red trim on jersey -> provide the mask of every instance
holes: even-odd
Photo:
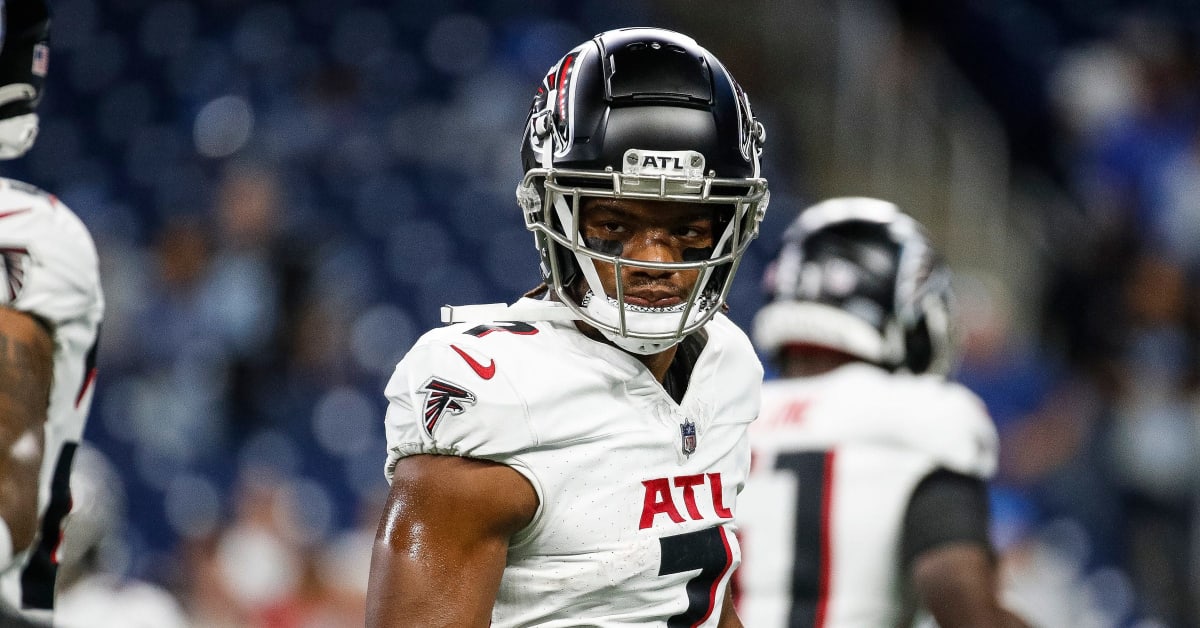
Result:
[[[75,407],[78,408],[86,393],[90,388],[96,378],[97,370],[96,368],[90,368],[87,372],[83,383],[78,393],[75,403]]]
[[[831,525],[834,484],[835,458],[836,450],[831,450],[825,454],[824,466],[822,498],[820,521],[820,566],[819,591],[814,628],[822,628],[825,624],[831,587],[830,583],[832,559],[832,538],[833,526]]]
[[[700,619],[691,626],[691,628],[697,628],[703,624],[710,618],[718,603],[718,594],[722,580],[724,580],[726,575],[732,567],[733,563],[733,557],[731,548],[727,534],[728,534],[724,525],[718,527],[719,532],[726,556],[726,566],[716,578],[714,578],[709,593],[709,605],[706,611]]]
[[[744,586],[742,582],[742,573],[746,570],[740,569],[734,571],[730,579],[729,585],[732,590],[732,599],[735,609],[741,608],[744,595]],[[746,542],[747,534],[745,528],[739,530],[734,536],[738,539],[739,544],[742,549],[742,564],[747,564],[747,555],[746,551],[748,546]]]
[[[87,392],[92,386],[97,374],[97,356],[100,332],[97,328],[97,333],[92,345],[86,354],[84,363],[85,369],[85,374],[75,401],[75,407],[78,408],[83,400]]]
[[[51,555],[51,560],[54,565],[59,565],[61,563],[59,554],[65,537],[65,531],[60,531],[58,535],[58,539],[53,548]]]

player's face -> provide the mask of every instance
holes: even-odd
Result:
[[[691,203],[602,198],[588,198],[581,207],[581,233],[590,248],[630,260],[660,262],[676,262],[700,260],[709,256],[714,245],[715,213],[713,206]],[[621,271],[626,303],[644,307],[671,307],[687,300],[699,276],[700,270],[664,270],[624,264]],[[596,262],[596,268],[606,293],[614,298],[617,294],[614,264]]]

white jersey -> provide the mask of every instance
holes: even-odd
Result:
[[[92,397],[96,343],[104,306],[95,247],[89,233],[74,213],[51,195],[21,182],[0,178],[0,306],[34,314],[52,326],[54,346],[53,373],[39,489],[40,538],[22,565],[20,560],[0,576],[0,587],[6,600],[15,607],[46,609],[51,608],[56,567],[54,554],[60,535],[62,521],[70,507],[68,480],[74,448],[81,439]]]
[[[747,428],[758,412],[762,368],[745,334],[720,314],[704,328],[708,341],[696,362],[682,403],[677,403],[633,355],[583,336],[572,323],[457,324],[427,332],[399,365],[387,388],[388,480],[398,458],[421,453],[458,455],[502,462],[524,475],[536,490],[540,505],[531,524],[512,538],[491,626],[669,626],[716,626],[730,578],[741,557],[732,524],[750,462]]]
[[[896,626],[905,614],[906,579],[901,570],[901,532],[908,501],[920,481],[938,468],[987,479],[993,474],[997,463],[997,434],[983,403],[963,386],[934,377],[893,374],[868,364],[853,363],[817,377],[772,380],[764,384],[762,414],[750,432],[755,462],[738,514],[745,562],[738,575],[740,617],[746,625],[761,628],[804,626],[831,628]]]
[[[61,593],[57,601],[54,622],[55,628],[186,628],[190,623],[178,601],[166,590],[149,582],[120,580],[113,576],[105,574],[94,574],[72,585]]]

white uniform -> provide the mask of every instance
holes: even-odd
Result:
[[[46,609],[51,608],[56,564],[54,553],[59,540],[62,521],[70,507],[68,481],[72,455],[82,435],[92,397],[96,343],[104,306],[95,247],[86,228],[72,211],[52,196],[21,182],[0,178],[0,306],[37,315],[52,326],[54,345],[53,381],[45,430],[45,445],[39,487],[40,538],[24,561],[19,560],[0,576],[0,584],[5,600],[15,607]]]
[[[932,471],[943,469],[986,479],[994,473],[997,462],[997,434],[983,403],[965,387],[935,377],[893,374],[868,364],[854,363],[816,377],[774,380],[764,384],[762,413],[751,432],[754,460],[751,476],[740,503],[739,520],[745,562],[737,577],[740,587],[739,614],[745,625],[763,628],[791,626],[876,628],[895,625],[906,612],[904,601],[907,583],[900,567],[903,518],[914,489]]]
[[[178,601],[166,590],[156,585],[141,581],[123,581],[106,574],[95,574],[77,582],[61,593],[56,603],[54,622],[55,628],[187,628],[189,621]]]
[[[730,577],[741,558],[732,523],[749,465],[748,426],[758,413],[762,369],[745,334],[720,314],[705,327],[709,339],[695,366],[682,403],[677,404],[645,367],[630,354],[582,335],[572,323],[510,324],[504,332],[487,325],[458,324],[427,332],[399,364],[387,388],[388,479],[399,457],[423,453],[459,455],[504,462],[528,478],[541,502],[531,525],[513,537],[492,620],[492,626],[716,626]]]

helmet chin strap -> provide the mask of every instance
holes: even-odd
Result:
[[[685,306],[657,311],[632,312],[625,308],[626,329],[646,333],[669,333],[680,327],[680,318],[685,310]],[[669,338],[652,339],[624,336],[602,328],[598,328],[601,334],[616,346],[634,354],[647,355],[658,353],[669,348],[683,340],[682,335]],[[615,300],[590,290],[583,297],[581,305],[591,318],[614,326],[619,326],[620,306]]]

